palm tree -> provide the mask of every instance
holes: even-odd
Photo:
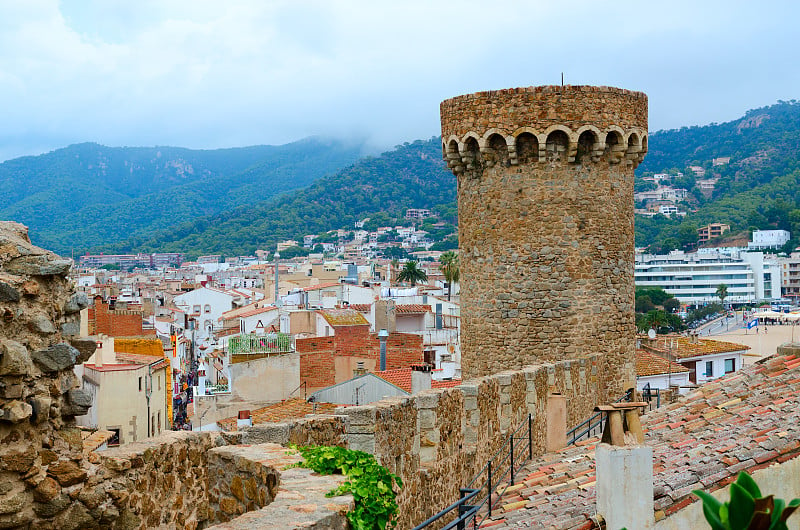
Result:
[[[450,301],[451,293],[453,289],[453,284],[459,282],[460,272],[459,255],[453,251],[447,251],[442,254],[439,259],[440,265],[440,269],[448,285],[448,301]]]
[[[405,281],[410,283],[412,287],[416,285],[416,282],[427,281],[427,274],[421,269],[417,267],[417,261],[408,261],[398,275],[398,281]]]
[[[724,305],[724,299],[727,297],[728,293],[728,289],[727,285],[723,283],[723,284],[718,285],[718,286],[716,290],[716,294],[719,298],[722,304]]]

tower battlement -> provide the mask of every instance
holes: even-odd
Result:
[[[647,152],[647,97],[643,93],[608,87],[576,86],[567,85],[519,88],[475,93],[446,100],[440,104],[443,155],[451,170],[458,176],[498,164],[510,165],[563,162],[574,164],[599,163],[622,164],[636,168]]]
[[[634,382],[633,181],[633,171],[647,153],[647,97],[643,93],[607,87],[575,86],[542,86],[483,92],[456,97],[441,103],[443,156],[458,179],[459,243],[461,257],[462,321],[462,372],[467,379],[544,362],[583,358],[597,351],[605,356],[594,376],[605,397],[617,397]]]

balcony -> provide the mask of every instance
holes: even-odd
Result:
[[[240,334],[232,336],[228,339],[228,350],[231,355],[272,354],[288,353],[294,351],[291,335],[283,333],[271,333],[263,335],[247,334]]]

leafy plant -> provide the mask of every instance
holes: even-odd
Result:
[[[354,498],[355,508],[346,515],[352,527],[356,530],[365,530],[394,528],[396,523],[393,519],[398,510],[395,487],[402,488],[402,480],[377,463],[373,455],[364,452],[333,446],[315,446],[301,447],[293,446],[306,459],[296,466],[308,468],[322,474],[330,474],[341,473],[349,478],[337,488],[328,493],[329,497],[350,493]]]
[[[723,503],[702,490],[695,490],[691,492],[702,500],[704,515],[712,530],[787,530],[786,520],[800,505],[800,499],[793,499],[787,506],[783,499],[776,499],[771,495],[763,497],[758,486],[751,476],[745,472],[740,472],[736,481],[730,485],[730,501]]]

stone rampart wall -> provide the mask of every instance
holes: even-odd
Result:
[[[533,455],[544,453],[547,427],[546,405],[550,394],[556,392],[567,396],[567,427],[572,427],[588,417],[601,398],[598,378],[601,356],[593,355],[577,360],[535,365],[519,371],[510,371],[465,382],[455,388],[431,390],[406,398],[391,398],[366,406],[340,407],[334,415],[320,415],[293,422],[255,426],[241,433],[242,443],[289,442],[344,446],[374,454],[379,462],[402,478],[404,485],[398,498],[400,506],[399,528],[412,527],[458,498],[458,489],[465,486],[503,443],[511,430],[527,421],[527,414],[532,414]],[[527,434],[527,426],[523,426],[523,434]]]

